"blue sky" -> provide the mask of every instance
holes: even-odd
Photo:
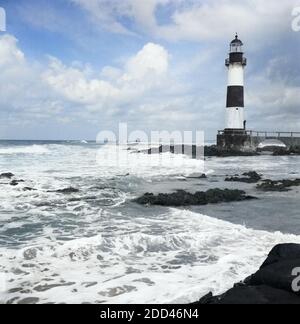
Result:
[[[237,31],[245,45],[245,52],[249,62],[246,72],[246,103],[248,127],[257,130],[300,130],[299,110],[300,106],[300,32],[292,31],[292,9],[300,6],[299,0],[275,1],[271,0],[91,0],[0,0],[0,6],[6,10],[7,20],[7,31],[0,34],[0,139],[95,139],[98,132],[104,130],[116,130],[119,122],[127,122],[130,130],[205,130],[206,139],[214,139],[217,129],[224,129],[227,73],[224,63],[231,40]]]

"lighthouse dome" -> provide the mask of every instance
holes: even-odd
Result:
[[[238,46],[243,46],[243,42],[239,39],[237,33],[235,37],[235,38],[231,43],[231,45]]]
[[[233,53],[238,53],[242,52],[243,42],[238,38],[238,34],[236,34],[235,38],[230,44],[230,52]]]

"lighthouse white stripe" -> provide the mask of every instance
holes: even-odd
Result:
[[[229,129],[243,129],[244,127],[244,108],[240,108],[242,107],[238,108],[227,108],[226,111],[226,128]]]
[[[230,64],[229,68],[228,79],[228,86],[243,86],[244,84],[244,70],[241,64]]]

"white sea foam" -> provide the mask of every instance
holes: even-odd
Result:
[[[194,160],[185,155],[168,153],[156,154],[150,155],[143,153],[137,153],[140,149],[140,151],[148,149],[150,147],[140,144],[134,147],[134,151],[127,150],[128,146],[121,146],[107,145],[98,150],[97,155],[97,165],[108,172],[129,173],[141,177],[166,176],[166,175],[179,174],[187,175],[194,172],[204,172],[204,162],[202,159]]]
[[[15,260],[9,262],[15,255],[12,250],[5,254],[7,258],[0,258],[0,263],[4,269],[10,273],[10,278],[16,281],[12,284],[8,282],[8,289],[16,285],[32,291],[24,294],[2,294],[2,302],[14,297],[39,297],[41,302],[65,302],[72,303],[91,302],[124,303],[182,303],[195,301],[207,292],[221,293],[257,270],[273,246],[279,243],[293,242],[300,243],[300,236],[258,231],[188,211],[170,209],[161,220],[153,221],[158,225],[164,226],[166,230],[163,234],[158,236],[142,232],[148,220],[143,219],[140,224],[140,231],[131,234],[119,233],[110,238],[100,234],[90,238],[75,239],[66,243],[50,240],[45,238],[33,246],[31,250],[27,248],[20,250]],[[50,278],[50,284],[58,287],[40,291],[39,287],[48,284]],[[29,274],[12,274],[17,269],[25,271]],[[31,268],[23,268],[27,264],[31,264]]]
[[[5,155],[24,154],[45,154],[49,153],[49,149],[42,145],[33,145],[31,146],[26,146],[14,147],[0,148],[0,155]]]

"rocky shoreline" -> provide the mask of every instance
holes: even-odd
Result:
[[[300,245],[294,244],[284,244],[275,246],[266,260],[257,272],[244,280],[243,282],[238,283],[230,290],[219,296],[214,296],[210,293],[202,298],[194,304],[204,305],[211,304],[219,305],[224,304],[233,304],[237,305],[242,304],[300,304]]]
[[[146,193],[132,201],[141,205],[149,206],[153,205],[157,206],[174,207],[197,206],[202,206],[210,204],[214,204],[234,202],[239,202],[249,200],[259,199],[260,198],[248,195],[245,191],[236,189],[222,189],[217,188],[194,193],[188,192],[184,190],[178,190],[172,193],[160,193],[156,195],[152,193]],[[256,184],[257,193],[262,192],[282,192],[289,191],[294,187],[300,186],[300,179],[291,179],[277,180],[263,179],[263,176],[254,171],[249,171],[241,175],[228,176],[225,178],[225,182],[239,182],[249,184]],[[185,179],[208,179],[207,175],[204,174],[198,177],[188,177]]]
[[[132,151],[132,153],[143,153],[151,155],[155,154],[159,154],[167,152],[174,154],[184,154],[192,158],[198,158],[199,152],[203,152],[204,157],[219,157],[258,156],[264,153],[264,151],[267,151],[274,156],[279,156],[300,155],[300,147],[296,146],[289,148],[289,149],[276,146],[263,149],[251,150],[225,149],[221,149],[216,145],[207,145],[202,147],[194,145],[160,145],[157,147],[144,150]],[[131,148],[127,149],[131,151]]]

